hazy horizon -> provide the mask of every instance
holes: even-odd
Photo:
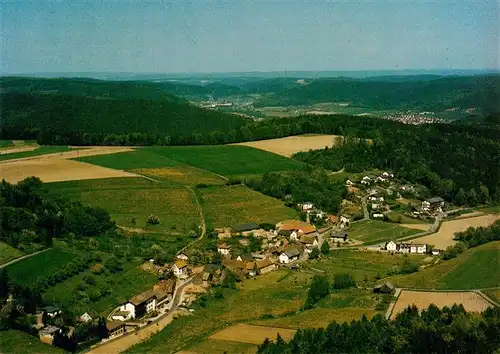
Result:
[[[302,2],[275,3],[257,2],[252,3],[211,1],[202,3],[171,1],[148,3],[76,2],[72,3],[42,1],[36,2],[0,2],[2,18],[0,69],[1,74],[61,73],[196,74],[303,71],[316,72],[334,71],[351,72],[367,71],[432,70],[498,70],[499,39],[498,34],[499,5],[496,1],[440,3],[396,3],[383,1],[378,3]]]

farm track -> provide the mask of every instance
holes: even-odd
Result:
[[[53,248],[51,247],[52,248],[47,248],[37,252],[22,256],[14,259],[1,265],[0,264],[0,268],[3,268],[16,263],[22,260],[32,257],[36,255],[47,251]]]

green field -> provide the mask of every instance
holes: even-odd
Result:
[[[121,303],[126,301],[133,296],[149,289],[157,282],[157,275],[142,271],[137,266],[137,262],[127,262],[125,266],[124,270],[118,273],[114,274],[106,272],[102,274],[93,274],[90,269],[53,286],[48,289],[43,295],[44,301],[62,306],[79,315],[87,312],[93,316],[99,315],[104,316],[108,315],[110,311]],[[89,293],[96,289],[107,294],[94,301],[88,298]],[[79,289],[81,284],[85,284],[84,279],[90,275],[95,279],[96,284],[87,286],[84,290]]]
[[[498,289],[494,289],[482,290],[483,293],[495,302],[500,303],[500,288],[496,288]]]
[[[498,261],[498,255],[500,251],[500,241],[496,241],[472,248],[461,254],[457,257],[447,261],[443,261],[439,264],[409,275],[396,276],[388,279],[397,287],[419,288],[456,289],[454,290],[493,287],[497,287],[500,283],[500,273]]]
[[[387,215],[390,220],[395,223],[410,224],[426,224],[426,221],[409,217],[399,212],[394,211],[390,211]]]
[[[7,269],[9,277],[14,283],[21,284],[32,284],[36,283],[37,279],[46,277],[53,274],[55,272],[61,267],[75,259],[75,254],[69,252],[58,248],[53,248],[8,266]]]
[[[5,354],[18,353],[64,353],[64,350],[44,343],[39,340],[38,336],[32,336],[24,332],[16,330],[9,330],[5,331],[0,331],[0,352]]]
[[[68,151],[73,149],[67,146],[43,146],[31,151],[27,151],[15,153],[5,154],[0,155],[0,161],[3,161],[13,159],[30,157],[42,155],[55,153]]]
[[[411,229],[399,226],[397,224],[374,220],[363,220],[358,222],[352,223],[350,227],[347,231],[349,238],[361,241],[367,245],[380,243],[423,232],[420,230]]]
[[[395,269],[401,266],[406,259],[418,264],[422,261],[422,257],[415,255],[392,255],[388,253],[365,252],[354,250],[338,250],[332,251],[329,255],[324,256],[320,259],[311,261],[307,263],[307,267],[313,270],[313,268],[325,271],[325,275],[333,280],[334,274],[340,272],[346,272],[351,274],[357,282],[366,281],[370,283],[376,282],[378,278],[386,277],[390,271]]]
[[[13,141],[11,140],[0,140],[0,148],[5,148],[14,146]]]
[[[257,350],[257,345],[247,343],[231,341],[211,339],[207,339],[195,347],[189,349],[189,353],[204,354],[255,354]]]
[[[281,171],[300,168],[305,165],[297,161],[293,160],[265,151],[244,146],[190,146],[182,147],[157,147],[145,148],[145,150],[167,157],[174,160],[222,175],[227,176],[254,174],[260,174],[268,172]]]
[[[17,249],[12,247],[5,243],[4,242],[0,242],[0,265],[1,265],[9,261],[24,255],[24,253]]]
[[[222,187],[199,188],[198,191],[201,197],[204,214],[208,224],[214,227],[223,227],[241,223],[251,222],[262,223],[264,222],[273,223],[286,219],[295,218],[299,215],[295,210],[284,206],[281,201],[252,190],[244,186],[224,186]]]
[[[494,206],[490,206],[478,209],[478,211],[481,211],[487,213],[500,213],[500,205],[492,205]]]
[[[146,232],[156,232],[168,234],[179,234],[191,229],[193,225],[197,227],[200,223],[198,211],[193,193],[183,187],[170,186],[160,183],[156,183],[143,178],[112,178],[108,179],[87,180],[52,183],[47,185],[51,194],[52,193],[78,199],[85,203],[106,209],[119,226],[139,228]],[[158,216],[161,224],[155,225],[150,225],[145,222],[150,213]],[[131,222],[131,218],[135,218],[136,222],[135,227]]]

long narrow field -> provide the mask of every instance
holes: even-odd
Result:
[[[299,215],[295,210],[287,207],[280,201],[252,190],[244,186],[222,186],[220,187],[200,188],[198,191],[201,196],[203,209],[208,224],[214,227],[223,227],[241,223],[252,222],[262,223],[264,222],[275,223],[281,220],[294,218]]]
[[[490,225],[497,220],[500,220],[500,215],[487,214],[482,216],[443,222],[438,232],[433,234],[412,240],[416,243],[422,243],[434,245],[438,249],[446,249],[448,246],[456,244],[457,241],[454,240],[454,234],[458,232],[464,231],[470,227],[476,228],[477,227],[482,227]]]
[[[36,283],[37,279],[45,277],[54,274],[57,270],[73,260],[75,259],[75,254],[69,252],[58,248],[54,248],[8,266],[6,268],[10,279],[17,284],[32,284]]]
[[[428,308],[429,304],[433,304],[440,308],[447,306],[450,307],[454,304],[462,304],[467,312],[481,312],[492,306],[492,305],[476,292],[435,292],[413,291],[403,290],[400,295],[393,309],[392,308],[391,318],[395,318],[397,314],[401,312],[410,305],[415,305],[420,309]]]
[[[0,161],[30,157],[39,156],[43,155],[64,152],[72,150],[67,146],[44,146],[38,147],[30,147],[18,148],[18,150],[21,149],[21,151],[16,151],[13,149],[4,150],[0,155]]]
[[[268,172],[281,171],[300,168],[304,166],[302,163],[265,151],[244,146],[187,146],[185,147],[157,147],[145,148],[143,149],[195,167],[207,170],[220,175],[227,176],[255,174],[260,174]]]
[[[281,328],[260,326],[243,324],[238,324],[223,330],[209,337],[211,339],[223,340],[256,344],[261,344],[266,338],[273,339],[279,334],[286,341],[292,339],[296,332],[295,330]]]
[[[24,255],[24,253],[17,249],[12,247],[7,244],[3,242],[0,242],[0,265],[1,265],[10,261],[14,259]]]
[[[376,244],[421,232],[421,230],[407,228],[391,223],[375,220],[363,220],[352,224],[348,230],[347,230],[349,238],[361,241],[365,244]]]
[[[468,250],[453,259],[439,263],[438,265],[427,268],[413,274],[396,276],[388,279],[397,287],[434,289],[467,289],[497,287],[500,282],[500,273],[498,259],[498,254],[500,254],[500,241],[496,241],[479,246]]]
[[[107,210],[118,225],[133,228],[141,228],[146,231],[170,234],[185,233],[193,227],[197,228],[201,224],[194,196],[185,188],[165,185],[142,178],[115,178],[109,179],[88,180],[54,183],[47,186],[51,193],[72,197],[94,206],[98,206]],[[150,225],[146,223],[146,219],[152,213],[160,218],[160,225]],[[133,217],[136,223],[131,222]]]
[[[334,135],[303,135],[301,136],[292,136],[283,138],[263,140],[231,144],[234,145],[247,146],[270,152],[287,157],[290,157],[297,152],[323,149],[326,147],[330,147],[335,146],[342,137]]]

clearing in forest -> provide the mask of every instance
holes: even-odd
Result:
[[[407,290],[403,290],[399,296],[397,301],[392,310],[391,317],[393,320],[397,314],[401,312],[409,306],[414,305],[421,309],[426,309],[431,304],[433,304],[440,308],[453,306],[453,304],[462,304],[467,312],[482,312],[493,305],[483,297],[477,293],[472,291],[456,292],[411,291]]]
[[[214,339],[223,340],[257,344],[261,344],[266,338],[275,339],[278,333],[286,341],[292,339],[296,332],[296,330],[272,327],[267,327],[243,324],[239,324],[230,327],[210,336],[210,339]]]
[[[282,138],[237,143],[232,145],[238,145],[251,147],[267,151],[290,158],[293,154],[304,151],[324,149],[326,147],[330,148],[338,144],[339,139],[342,139],[342,136],[330,135],[303,135],[299,136],[293,136]]]
[[[433,234],[414,239],[413,242],[418,243],[422,243],[434,245],[438,249],[445,249],[449,246],[453,245],[457,243],[454,239],[454,235],[459,232],[464,231],[471,227],[475,228],[489,226],[497,220],[500,220],[500,215],[487,214],[481,216],[463,219],[448,221],[443,222],[438,232]]]

